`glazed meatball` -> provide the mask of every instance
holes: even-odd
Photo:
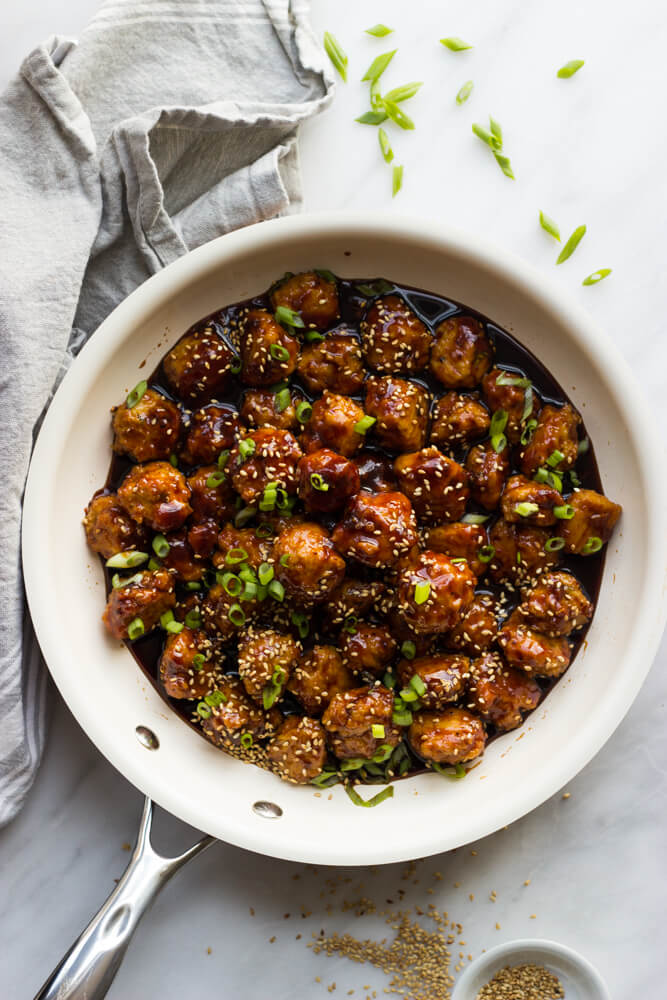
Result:
[[[390,566],[417,542],[416,523],[410,501],[401,493],[383,493],[372,496],[363,492],[356,495],[348,504],[343,518],[334,529],[332,537],[336,549],[346,558],[352,558],[370,567]]]
[[[322,772],[327,756],[325,732],[317,719],[292,715],[286,718],[267,746],[267,758],[272,769],[283,779],[296,784],[308,784]]]
[[[447,645],[473,656],[477,656],[489,648],[495,642],[498,632],[498,624],[496,616],[496,606],[492,597],[488,594],[477,594],[459,622],[448,634],[446,638]]]
[[[494,725],[498,731],[505,732],[516,728],[522,724],[523,718],[522,712],[531,712],[540,701],[541,691],[537,683],[523,672],[507,666],[499,655],[487,653],[473,662],[471,669],[472,677],[469,693],[471,705],[474,709],[485,721]]]
[[[495,510],[498,506],[510,469],[509,450],[506,445],[498,452],[490,441],[472,447],[466,458],[465,467],[469,475],[470,492],[472,499],[486,510]]]
[[[316,272],[312,271],[288,276],[275,286],[271,293],[271,301],[274,309],[282,306],[298,313],[306,328],[322,331],[327,330],[339,320],[339,303],[337,285],[335,281],[331,281]]]
[[[486,735],[484,725],[480,718],[471,712],[461,708],[452,707],[440,712],[417,712],[408,731],[408,739],[413,751],[426,761],[447,765],[461,764],[480,756],[484,749],[486,741]]]
[[[338,587],[330,595],[325,610],[329,624],[333,626],[340,625],[351,616],[362,618],[370,611],[381,598],[386,589],[386,585],[379,581],[367,581],[346,577]]]
[[[335,550],[332,541],[324,528],[316,523],[305,522],[287,526],[276,539],[273,552],[275,576],[284,587],[288,597],[305,607],[324,602],[341,582],[345,573],[345,562]]]
[[[343,507],[350,497],[359,492],[360,486],[359,472],[353,462],[329,449],[321,449],[301,457],[298,468],[298,494],[304,504],[306,511],[317,513],[330,513]]]
[[[622,507],[601,494],[591,490],[578,489],[568,498],[568,502],[574,509],[575,513],[571,519],[561,521],[558,534],[564,539],[566,552],[584,555],[595,554],[611,537],[614,527],[622,512]]]
[[[335,695],[352,689],[356,682],[348,667],[344,665],[341,653],[332,645],[316,645],[299,659],[288,683],[288,691],[294,695],[309,716],[320,716]]]
[[[115,639],[127,639],[129,625],[139,618],[143,626],[143,634],[150,632],[158,623],[161,615],[175,606],[174,580],[171,574],[164,570],[159,570],[152,572],[146,571],[138,573],[125,584],[110,591],[103,619],[105,625]]]
[[[558,677],[565,671],[571,660],[571,647],[566,637],[550,636],[529,627],[519,610],[514,610],[499,632],[498,641],[508,663],[512,666],[537,676]]]
[[[418,677],[426,689],[418,697],[423,708],[430,710],[439,710],[456,701],[460,694],[465,690],[470,670],[470,662],[467,657],[457,654],[441,654],[419,657],[412,660],[402,660],[397,667],[397,676],[404,688],[408,688],[413,677]]]
[[[299,344],[296,338],[277,322],[271,313],[263,309],[250,309],[244,319],[241,335],[241,357],[242,361],[241,380],[247,386],[270,386],[286,378],[295,370],[299,351]]]
[[[433,410],[430,437],[430,443],[442,448],[452,448],[465,446],[488,433],[490,422],[489,412],[476,394],[466,395],[451,391],[441,397],[436,403]]]
[[[112,422],[114,434],[113,449],[114,453],[127,455],[137,462],[146,462],[159,459],[166,459],[177,449],[181,423],[181,414],[178,406],[152,388],[148,388],[137,402],[131,407],[126,404],[114,408]]]
[[[199,409],[193,414],[182,454],[183,461],[190,465],[209,465],[215,462],[223,450],[232,448],[238,435],[240,425],[238,413],[233,406],[226,404],[210,404]]]
[[[190,489],[183,474],[167,462],[152,462],[145,465],[137,465],[130,469],[117,492],[118,500],[130,516],[139,524],[146,524],[158,532],[166,532],[176,530],[182,526],[192,511],[190,504]]]
[[[167,695],[176,699],[200,699],[217,687],[221,676],[217,668],[215,659],[208,656],[211,644],[204,632],[183,627],[179,634],[168,634],[159,662],[159,677]]]
[[[518,608],[528,626],[549,636],[566,636],[587,624],[592,618],[593,606],[584,593],[577,579],[569,573],[559,571],[542,574],[537,582],[527,594]]]
[[[412,310],[399,296],[393,294],[374,300],[361,325],[363,349],[366,361],[369,367],[381,373],[394,374],[420,372],[427,366],[432,339],[431,332]]]
[[[201,605],[201,615],[205,631],[226,642],[236,637],[242,627],[246,627],[248,622],[256,618],[259,612],[259,605],[256,599],[239,602],[239,597],[230,595],[222,584],[216,582],[209,590]],[[230,612],[235,619],[241,618],[238,625],[230,618]],[[242,618],[238,614],[238,608],[242,613]]]
[[[341,759],[358,758],[369,759],[383,746],[396,746],[402,738],[401,729],[392,723],[394,699],[392,691],[380,685],[371,687],[365,686],[334,695],[322,718],[322,723],[327,732],[330,745],[336,756]],[[383,736],[373,734],[373,726],[382,726]]]
[[[436,329],[430,353],[430,371],[446,389],[475,388],[492,366],[493,349],[483,325],[475,318],[468,316],[453,316],[442,321]]]
[[[202,730],[213,743],[224,748],[232,748],[239,745],[243,736],[249,734],[256,739],[262,739],[275,733],[282,721],[282,714],[274,708],[267,712],[258,707],[247,695],[239,678],[225,674],[218,682],[219,704],[211,707],[211,715],[202,721]]]
[[[86,509],[83,523],[88,544],[92,549],[106,559],[118,553],[139,547],[145,540],[140,529],[120,504],[115,494],[106,494],[93,497]]]
[[[332,334],[320,342],[304,345],[297,367],[299,375],[310,392],[316,394],[327,390],[344,395],[356,395],[363,385],[365,375],[359,341],[354,335],[344,334]]]
[[[351,457],[364,442],[364,435],[354,429],[365,415],[360,405],[350,398],[332,393],[327,391],[314,403],[311,416],[301,440],[306,452],[318,450],[323,447],[329,448],[346,457]]]
[[[299,644],[289,635],[285,635],[271,629],[254,629],[250,628],[240,637],[238,648],[238,670],[247,694],[256,702],[262,705],[266,697],[271,704],[281,698],[301,652]]]
[[[423,656],[429,654],[433,649],[435,635],[417,633],[404,620],[396,603],[396,596],[392,594],[391,599],[386,601],[386,607],[382,606],[384,602],[379,602],[384,613],[386,624],[394,638],[400,646],[402,653],[405,643],[411,643],[415,648],[415,656]]]
[[[194,521],[199,522],[211,520],[218,524],[233,516],[235,509],[235,496],[229,481],[229,474],[227,469],[219,469],[217,465],[208,465],[200,468],[186,480],[191,492],[190,504]]]
[[[454,627],[473,601],[476,578],[466,563],[455,563],[446,555],[427,551],[422,553],[414,566],[407,569],[400,575],[398,586],[398,608],[406,623],[417,633],[438,633],[448,631]]]
[[[194,582],[202,579],[206,567],[202,559],[196,555],[188,539],[188,534],[184,528],[176,532],[170,534],[168,538],[169,549],[166,555],[161,560],[164,568],[172,571],[177,580],[183,582]]]
[[[560,556],[558,551],[546,549],[551,537],[542,529],[522,524],[509,524],[500,518],[493,526],[489,534],[489,540],[493,550],[493,556],[489,564],[489,570],[494,581],[508,580],[515,584],[530,580],[559,562]]]
[[[187,538],[194,554],[202,558],[207,558],[211,556],[216,547],[219,528],[218,521],[211,519],[204,519],[191,524],[187,533]]]
[[[292,431],[301,429],[301,424],[297,416],[297,408],[304,400],[301,393],[293,389],[287,391],[287,395],[284,400],[282,393],[269,389],[249,389],[244,394],[241,409],[241,417],[246,426],[251,428],[272,427]],[[284,402],[288,402],[283,409]]]
[[[383,377],[370,377],[366,385],[365,412],[376,420],[373,430],[376,438],[381,447],[391,451],[402,452],[415,452],[425,446],[430,398],[428,392],[417,383],[388,376]]]
[[[483,525],[458,522],[452,522],[434,527],[426,528],[422,536],[425,547],[432,551],[445,554],[454,559],[464,559],[474,574],[479,577],[486,571],[487,560],[480,558],[488,555],[488,539],[486,530]]]
[[[189,405],[196,403],[200,404],[222,394],[226,388],[230,377],[230,369],[235,357],[233,350],[210,326],[202,331],[196,331],[186,334],[166,355],[163,362],[163,369],[170,387],[179,398]]]
[[[521,471],[530,478],[540,466],[562,471],[572,468],[575,464],[578,456],[578,427],[581,422],[579,415],[569,403],[559,408],[547,403],[542,409],[537,420],[537,425],[528,444],[521,453]]]
[[[538,483],[518,474],[509,478],[501,499],[501,508],[504,519],[509,523],[523,522],[537,526],[554,524],[557,519],[553,508],[565,508],[565,503],[560,493],[553,487],[545,483]]]
[[[288,431],[270,427],[265,427],[249,433],[232,449],[229,462],[233,486],[247,504],[251,504],[261,498],[266,487],[271,483],[291,494],[296,493],[298,477],[297,468],[302,451],[293,435]]]
[[[213,564],[218,569],[226,568],[236,571],[242,562],[247,562],[254,570],[258,569],[261,563],[268,560],[272,547],[270,539],[258,538],[255,531],[249,528],[237,528],[229,522],[220,532],[217,539],[218,552],[213,556]],[[244,556],[239,564],[238,556]]]
[[[393,461],[383,454],[365,448],[354,457],[354,462],[359,472],[361,489],[374,494],[395,492],[397,488],[397,483],[393,468]]]
[[[375,625],[361,622],[342,631],[340,636],[339,645],[343,661],[349,669],[357,673],[364,671],[372,674],[377,678],[381,678],[392,661],[397,651],[397,644],[387,627],[383,625]]]
[[[529,380],[515,373],[494,368],[483,378],[482,387],[484,399],[492,413],[501,410],[508,414],[505,433],[509,441],[514,444],[518,443],[527,421],[536,417],[541,407],[536,394],[530,385]]]
[[[410,500],[418,519],[430,522],[443,520],[452,521],[458,520],[465,511],[466,503],[470,493],[467,473],[458,463],[446,456],[435,447],[430,446],[417,452],[401,455],[395,460],[394,467],[400,488]]]

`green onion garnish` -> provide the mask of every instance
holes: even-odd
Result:
[[[248,560],[248,553],[243,547],[233,547],[226,552],[225,560],[226,564],[232,565],[244,562]]]
[[[490,115],[489,119],[491,134],[495,137],[499,144],[498,148],[502,148],[503,141],[503,137],[502,128],[499,122]]]
[[[308,635],[309,627],[307,616],[300,612],[292,612],[291,617],[291,622],[297,627],[300,638],[304,638]]]
[[[421,605],[427,601],[429,597],[431,587],[429,581],[421,581],[416,583],[414,590],[414,600],[417,605]]]
[[[265,539],[273,536],[274,532],[272,525],[265,523],[257,526],[254,533],[256,538],[261,539]]]
[[[235,355],[231,361],[229,370],[233,374],[239,374],[242,369],[242,361],[239,355]]]
[[[205,704],[212,708],[217,708],[223,703],[228,701],[227,697],[221,690],[215,690],[204,697]]]
[[[380,724],[372,724],[371,730],[372,736],[376,739],[385,739],[385,729],[384,725]]]
[[[267,562],[264,562],[260,564],[258,571],[258,578],[261,585],[266,586],[274,577],[274,570],[272,565]]]
[[[196,711],[202,718],[206,719],[210,717],[212,713],[210,708],[202,701],[198,703]]]
[[[566,79],[572,77],[578,70],[584,66],[584,60],[570,60],[557,71],[557,78]]]
[[[345,788],[346,793],[354,805],[369,808],[375,807],[387,799],[393,797],[394,793],[394,788],[391,784],[368,800],[364,800],[355,789],[355,788],[346,783]]]
[[[256,446],[255,441],[251,438],[244,438],[239,441],[238,446],[240,456],[242,460],[244,460],[251,456],[255,452]]]
[[[414,659],[416,652],[416,644],[411,640],[405,640],[401,646],[401,653],[404,658],[410,660]]]
[[[310,482],[313,488],[318,491],[327,492],[329,489],[329,484],[325,482],[321,474],[317,473],[312,473],[310,477]]]
[[[473,46],[467,43],[458,37],[454,36],[444,38],[440,39],[440,43],[452,52],[458,52],[471,49]]]
[[[555,536],[550,538],[545,542],[544,549],[549,552],[557,551],[563,548],[565,544],[564,538],[557,536]]]
[[[403,175],[404,169],[403,164],[399,166],[394,166],[392,173],[392,197],[395,197],[400,190],[402,186]]]
[[[554,516],[559,519],[569,520],[573,518],[576,512],[574,506],[567,504],[554,507],[553,510]]]
[[[337,39],[331,32],[325,31],[323,37],[324,47],[326,52],[334,67],[338,72],[345,83],[347,80],[347,72],[348,58]]]
[[[198,629],[201,625],[201,618],[199,610],[197,608],[193,608],[185,615],[185,625],[192,630]]]
[[[388,117],[403,130],[415,130],[415,123],[396,103],[384,99],[382,103]]]
[[[231,572],[227,572],[221,575],[220,582],[223,588],[228,595],[234,597],[238,596],[241,592],[243,588],[242,583],[238,576]]]
[[[240,509],[236,514],[234,518],[234,524],[236,528],[241,528],[251,520],[257,514],[257,508],[248,505],[247,507]]]
[[[414,674],[410,680],[410,685],[414,690],[419,697],[423,697],[427,690],[426,685],[423,680],[418,674]]]
[[[243,565],[240,569],[239,574],[239,578],[245,582],[256,582],[257,578],[255,572],[251,567],[247,565]]]
[[[520,376],[504,370],[502,370],[496,378],[496,385],[505,386],[514,386],[520,388],[526,388],[530,386],[530,380],[524,376]]]
[[[257,599],[258,593],[258,586],[256,582],[245,582],[243,591],[240,597],[240,601],[244,602]]]
[[[505,435],[501,433],[491,436],[491,444],[495,452],[499,454],[506,448],[507,444],[507,439]]]
[[[239,603],[233,603],[229,609],[228,613],[228,617],[234,626],[241,627],[245,622],[246,616]]]
[[[148,561],[147,569],[152,572],[159,570],[162,566],[161,562],[152,557]],[[141,574],[137,574],[135,578],[134,576],[132,579],[139,578]]]
[[[326,281],[332,284],[336,284],[337,279],[333,272],[327,269],[315,268],[315,273]]]
[[[488,520],[490,515],[486,514],[468,513],[461,518],[461,522],[466,524],[479,525],[484,524]]]
[[[130,391],[126,398],[126,407],[129,409],[133,408],[141,399],[147,391],[148,385],[146,380],[142,380]]]
[[[394,154],[389,142],[389,140],[386,132],[383,128],[379,128],[378,133],[378,138],[382,156],[386,163],[390,163],[394,158]]]
[[[383,279],[379,279],[371,283],[362,283],[355,286],[356,290],[363,296],[367,298],[386,294],[392,291],[395,286]]]
[[[552,468],[556,468],[565,458],[564,454],[560,450],[556,449],[548,456],[547,461],[547,465]]]
[[[306,423],[310,418],[312,414],[312,406],[308,401],[303,401],[298,406],[296,410],[296,416],[300,423]]]
[[[289,406],[291,401],[290,392],[288,388],[284,388],[276,393],[274,399],[275,408],[277,413],[281,413]]]
[[[411,82],[395,88],[387,92],[384,96],[384,102],[399,103],[410,99],[416,95],[423,84],[422,82]]]
[[[143,620],[139,617],[135,617],[128,626],[128,638],[133,641],[141,637],[145,631]]]
[[[387,670],[384,675],[382,680],[382,684],[387,688],[391,690],[395,689],[396,683],[396,679],[391,671],[392,670]]]
[[[132,550],[124,552],[116,553],[106,561],[106,566],[110,568],[121,569],[133,568],[142,564],[149,558],[147,553]]]
[[[178,468],[178,457],[175,453],[171,453],[169,457],[169,461],[170,463],[174,468]]]
[[[276,343],[270,344],[270,354],[273,359],[283,361],[289,360],[289,351],[282,345]]]
[[[571,469],[569,472],[570,479],[573,488],[577,488],[581,486],[581,481],[578,475],[574,469]]]
[[[495,159],[505,176],[511,179],[515,179],[515,176],[509,158],[505,155],[497,151],[494,151],[494,155]]]
[[[361,80],[373,82],[379,79],[389,65],[397,50],[394,50],[380,55],[375,58]]]
[[[343,772],[347,772],[355,770],[358,770],[364,766],[366,762],[366,758],[355,757],[353,758],[348,758],[342,761],[340,765],[340,770]]]
[[[284,599],[285,593],[284,587],[281,582],[273,578],[268,585],[268,594],[275,600],[282,603]]]
[[[359,123],[375,126],[380,125],[387,120],[388,116],[385,112],[379,111],[367,111],[355,119]]]
[[[279,562],[281,566],[286,567],[289,565],[290,559],[290,555],[287,553],[283,555],[280,558]]]
[[[474,85],[473,80],[468,80],[459,90],[456,96],[456,102],[459,106],[465,103],[471,95]]]
[[[483,142],[493,150],[495,151],[500,149],[503,143],[496,136],[477,123],[472,123],[472,132]]]
[[[281,687],[272,682],[272,683],[264,688],[262,694],[263,706],[265,710],[269,710],[280,696],[281,692]]]
[[[537,426],[537,420],[533,418],[527,422],[522,432],[520,441],[523,446],[527,445],[531,440],[534,432]]]
[[[586,437],[579,442],[578,447],[578,457],[588,452],[590,447],[590,440]]]
[[[354,431],[361,435],[365,435],[368,430],[375,424],[376,420],[377,419],[368,415],[364,415],[364,417],[354,424]]]
[[[171,634],[178,634],[185,628],[183,623],[175,620],[172,611],[168,611],[160,617],[160,623],[167,632]]]
[[[250,749],[253,745],[254,742],[252,734],[248,732],[242,734],[240,740],[240,744],[243,749]]]
[[[539,219],[541,227],[555,239],[560,242],[561,238],[559,227],[555,222],[542,211],[539,214]]]
[[[229,449],[224,449],[220,454],[217,460],[217,464],[219,469],[224,469],[229,459],[230,453]]]
[[[207,478],[205,483],[206,487],[210,489],[214,489],[220,486],[224,480],[225,476],[224,471],[220,470],[210,474]]]
[[[119,589],[134,583],[140,583],[143,579],[143,573],[140,572],[122,580],[118,573],[112,575],[112,589]]]
[[[306,341],[312,343],[317,342],[321,342],[325,340],[325,335],[315,330],[309,330],[305,335]]]
[[[477,554],[478,558],[481,562],[486,563],[490,562],[493,558],[495,554],[495,547],[489,544],[483,546],[479,549]]]
[[[494,412],[491,418],[490,427],[490,434],[492,437],[503,432],[507,424],[508,418],[507,411],[501,409]]]
[[[608,268],[603,268],[594,272],[588,276],[582,281],[582,285],[587,286],[596,284],[612,273],[612,269]]]
[[[400,693],[401,704],[397,702],[396,707],[399,711],[405,708],[417,708],[412,703],[418,702],[418,693],[412,688],[408,687],[402,689]]]
[[[192,663],[194,669],[198,672],[202,670],[206,661],[206,657],[201,653],[197,653],[193,656]]]
[[[520,502],[514,506],[514,511],[522,517],[529,517],[539,512],[539,505],[532,502]]]
[[[350,615],[346,617],[346,618],[342,626],[343,630],[350,634],[356,634],[357,630],[358,618],[354,615]]]
[[[324,789],[330,787],[338,782],[339,780],[337,773],[330,769],[325,768],[320,775],[311,780],[310,784],[320,789]]]
[[[395,710],[392,715],[392,722],[398,726],[410,726],[413,721],[413,716],[411,712],[406,710]]]
[[[603,544],[602,539],[597,536],[590,536],[582,548],[582,554],[587,555],[596,553],[601,549]]]
[[[455,765],[454,769],[446,768],[435,762],[431,762],[432,769],[443,776],[447,777],[454,780],[459,780],[466,777],[467,772],[463,765],[459,763]]]
[[[280,305],[276,308],[274,316],[276,320],[282,325],[297,328],[304,328],[305,325],[304,321],[299,313],[285,306]]]
[[[569,258],[574,252],[583,238],[586,232],[586,225],[580,225],[573,232],[563,247],[556,261],[557,266]]]
[[[370,28],[365,30],[365,33],[378,38],[384,37],[391,33],[394,30],[381,23],[379,23],[374,26]]]
[[[524,399],[524,406],[522,412],[522,421],[525,421],[529,417],[532,412],[534,404],[534,395],[532,386],[530,384],[525,388]]]

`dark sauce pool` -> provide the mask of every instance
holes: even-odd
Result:
[[[341,320],[337,327],[327,333],[356,331],[373,297],[392,293],[400,295],[432,331],[444,319],[459,314],[473,315],[484,324],[495,349],[494,365],[529,378],[542,403],[563,404],[570,401],[568,395],[542,363],[510,334],[479,312],[467,306],[422,290],[394,284],[381,279],[338,279]],[[125,643],[144,673],[163,699],[188,725],[200,731],[196,721],[196,701],[170,699],[159,681],[158,666],[165,635],[158,629],[136,641]],[[210,327],[237,352],[239,347],[234,332],[239,317],[246,308],[265,308],[271,310],[268,289],[266,293],[221,309],[199,320],[184,335]],[[591,602],[596,605],[604,568],[605,552],[605,547],[594,557],[564,556],[559,567],[570,571],[576,576]],[[576,468],[582,488],[603,492],[593,445],[591,441],[588,451],[579,457]],[[385,463],[396,456],[371,444],[363,449],[377,456],[376,463],[369,461],[362,480],[372,489],[374,475],[380,477]],[[115,492],[132,464],[128,458],[114,455],[103,492]],[[310,634],[301,641],[305,650],[319,642],[333,642],[333,632],[321,630],[320,612],[316,609],[310,618]],[[418,375],[400,376],[426,387],[434,402],[447,391],[428,371]],[[147,380],[149,385],[174,400],[160,362]],[[233,403],[239,410],[246,387],[236,380],[224,397],[213,401]],[[403,778],[426,770],[424,762],[403,742],[410,764]],[[280,704],[283,714],[304,713],[297,701],[287,692]],[[375,570],[355,565],[354,577],[362,579],[382,579],[382,570]],[[312,402],[314,398],[296,372],[290,376],[290,385],[298,388],[304,397]],[[236,651],[230,647],[226,657],[225,673],[237,674]],[[587,626],[577,633],[571,644],[573,661],[589,630]],[[541,704],[559,679],[536,678],[542,690]],[[498,596],[502,588],[484,580],[475,592]],[[468,448],[446,452],[463,465]],[[193,599],[193,594],[177,584],[177,600]],[[487,723],[488,742],[500,735]],[[504,607],[506,618],[519,601],[510,601]],[[193,469],[179,461],[179,468],[188,476]],[[321,516],[319,520],[330,529],[337,519],[334,515],[329,523]],[[485,525],[489,530],[499,514],[494,512]],[[111,588],[111,573],[105,568],[107,591]],[[580,438],[589,437],[583,422],[580,426]],[[385,783],[383,778],[369,778],[364,783]],[[486,512],[469,502],[467,510]],[[363,395],[351,396],[361,402]],[[509,475],[519,471],[515,465]]]

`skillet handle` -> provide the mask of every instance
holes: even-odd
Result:
[[[215,838],[205,837],[183,854],[174,858],[165,858],[155,852],[150,842],[152,815],[152,801],[146,797],[137,842],[130,861],[116,887],[36,995],[35,1000],[102,1000],[106,995],[120,966],[133,934],[141,918],[162,888],[185,863],[215,842]]]

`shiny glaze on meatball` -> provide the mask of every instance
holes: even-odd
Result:
[[[466,457],[465,467],[469,477],[470,494],[473,500],[486,510],[490,511],[495,510],[500,501],[510,469],[509,449],[506,445],[499,450],[489,441],[473,446]]]
[[[297,390],[288,391],[286,401],[283,396],[282,391],[275,391],[271,389],[249,389],[244,393],[240,413],[241,419],[247,427],[252,429],[267,426],[295,432],[300,431],[302,425],[297,416],[297,409],[304,399],[301,393]]]
[[[117,491],[118,500],[130,516],[139,524],[146,524],[157,532],[172,531],[181,527],[191,513],[190,498],[190,490],[183,474],[169,463],[157,461],[131,468]]]
[[[476,394],[465,395],[451,390],[437,400],[433,409],[430,437],[430,443],[443,449],[449,449],[465,446],[487,434],[490,426],[490,414]]]
[[[568,502],[574,509],[574,515],[571,519],[560,521],[558,533],[564,540],[566,552],[584,555],[591,555],[599,551],[600,543],[605,544],[610,538],[614,528],[622,512],[621,506],[611,501],[607,497],[592,490],[578,489],[568,498]]]
[[[312,648],[303,654],[296,664],[287,685],[288,690],[300,703],[307,714],[311,716],[320,716],[335,695],[352,689],[357,682],[344,662],[341,653],[335,646],[329,645],[315,644]]]
[[[355,429],[365,415],[360,405],[348,397],[327,391],[313,404],[312,413],[301,439],[302,446],[307,453],[324,447],[328,448],[350,458],[364,442],[364,433]]]
[[[483,524],[477,524],[457,522],[453,522],[423,529],[422,538],[425,548],[435,552],[446,554],[453,559],[464,559],[473,573],[479,577],[485,572],[488,560],[481,558],[488,555],[488,538],[486,529]]]
[[[365,372],[363,365],[361,347],[357,337],[349,334],[331,334],[322,341],[304,345],[297,367],[299,375],[311,393],[320,393],[327,390],[342,395],[356,395],[364,384]]]
[[[446,389],[475,388],[492,366],[493,350],[483,325],[474,317],[458,315],[446,319],[440,323],[436,329],[430,356],[430,368],[432,373]]]
[[[559,551],[546,548],[551,536],[543,529],[521,523],[510,524],[500,518],[494,524],[489,533],[489,542],[493,550],[493,555],[488,565],[491,577],[496,581],[508,580],[513,584],[521,583],[534,578],[547,569],[558,564],[560,557]]]
[[[196,330],[187,334],[168,352],[163,361],[163,369],[170,387],[181,400],[188,405],[203,403],[223,394],[229,383],[231,367],[235,357],[230,345],[209,326],[203,330]]]
[[[210,404],[193,412],[182,454],[183,461],[190,465],[209,465],[217,461],[218,457],[223,450],[231,449],[238,435],[240,427],[239,415],[234,407],[228,404]]]
[[[238,647],[238,670],[246,692],[257,703],[262,704],[265,692],[273,696],[273,701],[279,700],[297,663],[301,650],[300,645],[289,635],[282,634],[272,629],[256,629],[251,627],[240,636]]]
[[[297,784],[308,784],[322,772],[327,755],[325,731],[317,720],[306,716],[289,715],[267,745],[267,757],[272,770],[285,780]]]
[[[148,388],[134,405],[122,404],[114,409],[112,422],[114,434],[113,449],[115,453],[127,455],[138,463],[161,459],[168,459],[171,453],[177,450],[181,424],[181,412],[177,405],[152,388]]]
[[[202,721],[202,730],[211,741],[219,746],[238,746],[246,733],[256,739],[262,739],[276,732],[282,721],[282,715],[275,707],[265,712],[248,697],[239,678],[226,675],[220,679],[217,689],[221,696],[220,704],[210,707],[211,715]]]
[[[106,560],[117,553],[140,547],[145,541],[142,531],[119,502],[115,494],[104,494],[93,497],[86,509],[83,523],[88,544],[92,550],[98,553]]]
[[[299,351],[299,341],[277,321],[271,313],[262,309],[250,309],[244,319],[241,335],[241,353],[242,367],[240,376],[243,383],[250,386],[270,386],[286,378],[295,370]]]
[[[476,758],[483,752],[486,741],[486,734],[483,722],[478,716],[463,708],[453,707],[440,712],[419,711],[415,716],[408,732],[408,739],[413,750],[425,761],[446,765],[461,764]]]
[[[141,634],[149,633],[158,623],[162,614],[174,607],[176,602],[173,576],[165,570],[158,570],[153,572],[145,571],[138,573],[122,586],[114,588],[110,591],[103,619],[105,625],[115,639],[128,639],[128,627],[136,619],[140,619],[143,627]]]
[[[421,554],[416,564],[401,573],[398,585],[398,609],[407,624],[417,633],[435,633],[446,632],[455,626],[460,617],[472,603],[476,579],[466,563],[455,563],[446,555],[428,551]]]
[[[567,638],[560,636],[550,636],[529,627],[518,608],[509,617],[499,632],[498,642],[509,664],[537,676],[558,677],[567,669],[571,658],[571,648]]]
[[[478,593],[459,621],[446,636],[446,644],[471,656],[476,656],[488,649],[495,643],[498,634],[497,605],[490,594]]]
[[[386,626],[366,623],[353,623],[344,627],[340,634],[339,645],[343,661],[349,669],[357,673],[364,671],[370,673],[377,678],[381,678],[391,663],[397,651],[397,644],[390,631]]]
[[[200,699],[215,689],[222,676],[215,657],[210,656],[211,643],[205,632],[184,627],[178,634],[169,634],[166,639],[159,663],[159,676],[166,692],[170,697],[178,699]]]
[[[397,458],[394,465],[399,487],[410,500],[418,519],[430,522],[442,520],[457,520],[463,515],[469,495],[468,476],[466,472],[458,463],[444,455],[436,447],[430,446],[418,452],[402,455]]]
[[[348,459],[329,449],[321,449],[304,456],[300,459],[298,469],[298,494],[307,512],[330,513],[343,507],[349,498],[360,491],[360,478],[356,465]]]
[[[398,665],[396,673],[399,681],[404,688],[408,688],[412,679],[416,677],[422,683],[419,687],[419,702],[424,709],[439,710],[456,701],[466,688],[470,670],[470,660],[465,656],[452,653],[441,653],[419,657],[412,660],[402,660]]]
[[[540,408],[540,404],[527,379],[514,373],[494,368],[482,379],[482,391],[484,399],[491,412],[504,411],[507,415],[505,433],[509,441],[514,444],[518,443],[528,420],[536,418]]]
[[[366,384],[366,393],[364,405],[365,412],[376,420],[373,430],[374,436],[380,446],[391,451],[404,452],[414,452],[422,448],[426,440],[430,399],[428,392],[419,384],[406,380],[386,376],[369,378]]]
[[[284,528],[276,540],[273,551],[275,577],[282,583],[288,596],[302,606],[307,607],[324,602],[341,582],[345,574],[345,562],[336,551],[332,541],[325,529],[317,523],[306,522]]]
[[[302,451],[293,435],[288,431],[270,427],[266,427],[248,433],[230,452],[229,467],[233,486],[247,504],[251,504],[261,498],[267,486],[273,484],[291,494],[296,493],[297,483],[297,467]]]
[[[592,617],[593,607],[575,577],[569,573],[559,571],[542,574],[537,582],[528,592],[519,606],[519,610],[529,626],[550,636],[566,636],[586,625]]]
[[[209,465],[201,467],[187,479],[187,484],[190,490],[190,505],[192,509],[192,521],[197,522],[212,520],[218,525],[234,515],[235,507],[235,496],[230,483],[229,471],[225,469],[221,470],[217,465]]]
[[[523,723],[523,713],[532,711],[539,703],[541,696],[541,691],[537,683],[523,672],[508,666],[498,653],[487,653],[472,662],[471,668],[472,677],[468,697],[471,707],[487,722],[494,725],[499,732],[512,731]]]
[[[391,565],[417,541],[416,523],[410,502],[403,493],[383,493],[372,496],[361,492],[350,501],[341,520],[332,532],[332,540],[338,551],[347,559],[353,559],[365,565],[377,568]]]
[[[401,297],[392,294],[375,300],[369,309],[361,325],[363,349],[366,362],[370,368],[378,372],[392,375],[421,372],[427,366],[432,339],[431,332]]]
[[[285,307],[298,314],[306,328],[322,331],[327,330],[339,320],[339,300],[336,282],[332,281],[315,271],[311,271],[288,276],[272,288],[271,301],[274,308]]]
[[[381,685],[361,687],[335,695],[323,715],[322,723],[326,731],[330,747],[339,759],[360,758],[369,759],[383,746],[393,747],[399,743],[402,737],[402,730],[392,722],[394,699],[393,692]],[[373,726],[381,726],[382,736],[373,734]]]
[[[553,508],[565,508],[565,502],[559,491],[546,483],[540,483],[527,479],[521,475],[515,475],[508,478],[501,500],[501,511],[506,522],[511,523],[521,522],[537,526],[545,526],[555,524],[557,519]]]
[[[542,409],[537,419],[537,423],[529,442],[521,453],[520,465],[524,475],[530,477],[541,467],[547,467],[553,470],[564,471],[573,467],[578,457],[578,427],[582,419],[570,404],[566,404],[559,408],[547,403]]]

